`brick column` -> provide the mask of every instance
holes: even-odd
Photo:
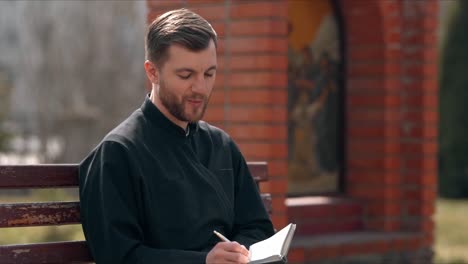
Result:
[[[402,0],[370,1],[342,1],[345,25],[347,57],[347,99],[346,104],[347,138],[347,192],[350,196],[362,199],[366,204],[365,217],[368,229],[387,231],[408,231],[422,233],[423,239],[411,245],[414,249],[419,248],[429,249],[433,243],[433,216],[436,196],[437,166],[437,117],[438,97],[437,76],[436,31],[438,12],[438,4],[437,0],[421,1]]]
[[[421,246],[431,247],[433,243],[433,235],[434,223],[432,217],[435,210],[435,201],[437,194],[437,151],[438,95],[437,66],[437,35],[438,0],[431,0],[422,2],[405,0],[402,4],[403,15],[402,36],[402,89],[401,122],[400,126],[402,155],[402,185],[404,197],[403,204],[403,226],[405,230],[422,232],[425,236]]]
[[[347,129],[346,133],[347,165],[346,179],[347,185],[347,194],[365,201],[365,223],[367,228],[372,230],[393,231],[398,230],[400,226],[401,202],[401,190],[400,131],[399,126],[400,122],[401,88],[400,84],[401,62],[401,34],[400,30],[401,22],[400,1],[342,1],[342,8],[344,17],[347,72],[346,77],[346,115]]]
[[[263,192],[271,192],[273,203],[273,213],[272,218],[276,228],[286,225],[286,208],[284,203],[287,186],[287,47],[287,1],[246,1],[214,0],[164,1],[148,0],[148,18],[151,22],[157,15],[169,10],[184,7],[188,8],[196,12],[208,20],[219,34],[218,59],[219,67],[216,84],[207,113],[204,119],[212,124],[220,127],[227,131],[236,141],[248,161],[268,161],[270,180],[261,186]]]

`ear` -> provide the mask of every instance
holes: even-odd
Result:
[[[158,84],[159,82],[159,73],[157,68],[155,64],[152,62],[148,60],[146,60],[144,64],[146,74],[150,82],[154,84]]]

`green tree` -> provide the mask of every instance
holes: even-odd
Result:
[[[440,103],[439,142],[440,146],[439,159],[439,195],[446,197],[457,198],[468,197],[468,109],[465,102],[468,98],[468,34],[466,34],[468,23],[468,1],[461,0],[454,5],[452,10],[451,17],[448,22],[447,33],[446,37],[443,41],[441,49],[440,72]]]

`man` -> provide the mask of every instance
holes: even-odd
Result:
[[[217,67],[216,47],[217,36],[210,24],[200,16],[186,9],[169,11],[157,18],[149,27],[147,32],[145,71],[152,85],[151,93],[147,96],[142,106],[110,133],[102,141],[80,165],[80,196],[83,227],[91,252],[97,263],[247,263],[249,254],[247,247],[272,235],[274,231],[244,159],[236,145],[225,132],[200,120],[203,116],[213,88]],[[222,242],[212,233],[215,229],[234,242]]]

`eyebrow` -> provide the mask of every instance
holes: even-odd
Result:
[[[175,70],[176,73],[187,72],[196,72],[196,71],[190,68],[180,68]],[[218,66],[214,65],[210,67],[204,72],[207,72],[211,70],[215,70],[217,67]]]

